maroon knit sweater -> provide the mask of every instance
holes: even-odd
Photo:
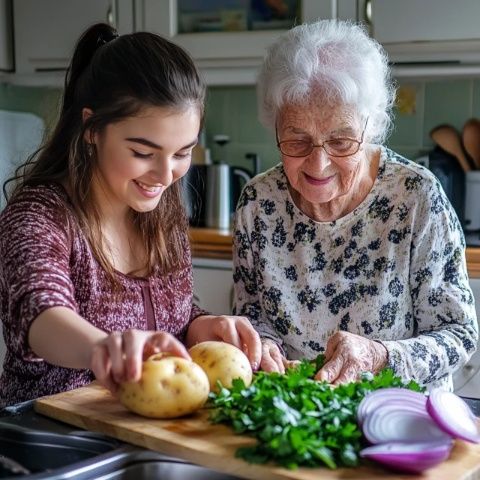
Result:
[[[7,351],[0,381],[0,407],[82,386],[94,380],[92,371],[59,367],[48,363],[34,354],[28,345],[28,330],[34,319],[45,309],[57,306],[69,307],[97,327],[107,332],[132,328],[167,331],[182,340],[190,321],[205,312],[192,303],[192,279],[191,256],[185,231],[185,267],[166,276],[157,271],[147,278],[132,277],[118,273],[117,277],[124,289],[120,294],[114,293],[104,270],[95,259],[88,242],[81,230],[65,191],[61,186],[52,184],[47,186],[27,187],[0,214],[0,314]],[[51,331],[52,346],[56,343],[55,332]]]

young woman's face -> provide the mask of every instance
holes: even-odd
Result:
[[[190,165],[192,149],[196,144],[200,126],[200,115],[198,109],[193,106],[184,110],[173,110],[168,108],[152,107],[144,109],[137,115],[107,126],[102,132],[95,135],[94,140],[97,156],[97,168],[94,177],[94,189],[96,198],[102,211],[127,211],[128,207],[138,212],[149,212],[157,206],[164,191],[176,181],[186,174]]]

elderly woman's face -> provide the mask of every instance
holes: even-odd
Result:
[[[349,193],[355,185],[355,181],[360,171],[360,166],[365,157],[361,147],[357,153],[344,157],[335,157],[328,154],[323,147],[315,147],[309,155],[301,157],[293,157],[282,154],[284,169],[291,186],[306,202],[313,204],[324,204]],[[277,125],[277,134],[279,142],[288,141],[305,141],[320,145],[327,141],[342,138],[348,138],[360,141],[364,126],[352,109],[345,106],[330,108],[320,105],[308,104],[303,106],[295,105],[287,105],[281,110]]]

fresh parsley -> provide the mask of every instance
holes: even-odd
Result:
[[[213,410],[209,419],[214,423],[224,423],[230,425],[235,432],[255,436],[257,444],[239,449],[235,455],[252,463],[265,463],[271,461],[290,469],[300,466],[326,466],[332,469],[342,466],[356,466],[359,462],[358,452],[362,449],[362,434],[357,424],[356,413],[359,403],[369,391],[387,387],[403,387],[422,392],[421,387],[413,381],[406,385],[388,368],[376,375],[365,374],[362,380],[332,388],[325,382],[314,381],[313,377],[323,363],[323,356],[319,356],[314,362],[302,361],[296,368],[290,369],[284,374],[259,372],[248,388],[241,379],[234,380],[232,389],[223,388],[217,393],[211,393],[209,403]]]

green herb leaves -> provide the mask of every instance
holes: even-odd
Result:
[[[422,390],[414,381],[406,385],[388,369],[375,376],[366,374],[361,381],[332,388],[327,383],[315,381],[313,377],[323,363],[323,355],[312,362],[303,361],[296,368],[287,370],[285,374],[259,372],[250,387],[246,388],[242,380],[234,380],[231,390],[223,388],[216,394],[210,394],[210,405],[215,407],[209,419],[214,423],[225,423],[231,425],[235,432],[252,435],[259,441],[256,445],[239,449],[236,455],[252,463],[264,463],[272,461],[287,468],[295,468],[300,465],[313,467],[326,466],[333,469],[339,466],[356,466],[359,461],[358,453],[361,449],[362,435],[356,420],[356,412],[358,405],[367,392],[380,388],[391,387],[404,387],[418,391]]]

